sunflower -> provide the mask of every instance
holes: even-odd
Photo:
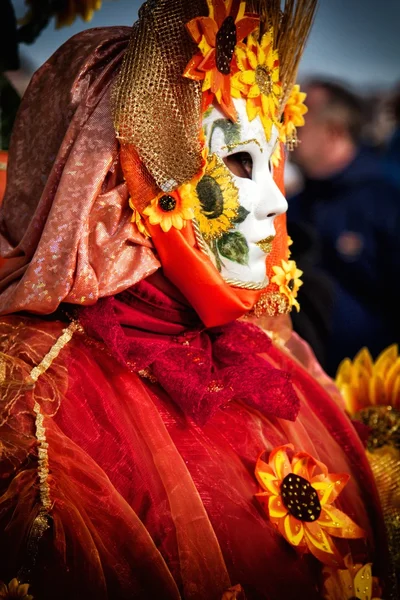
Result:
[[[257,462],[255,473],[262,490],[256,496],[268,514],[271,521],[290,544],[310,552],[319,560],[325,564],[336,567],[343,562],[330,536],[349,539],[356,539],[364,537],[364,531],[345,514],[332,505],[349,480],[349,475],[329,473],[327,467],[305,452],[296,453],[290,461],[286,452],[293,449],[292,445],[286,445],[274,449],[270,454],[268,463],[259,458]]]
[[[102,5],[102,0],[60,0],[56,3],[53,3],[55,8],[50,8],[51,14],[55,16],[56,24],[56,28],[59,28],[71,25],[79,15],[85,22],[89,22],[93,18],[94,12],[100,9]],[[26,5],[30,7],[30,11],[28,13],[23,19],[23,23],[29,22],[34,15],[43,12],[44,8],[42,0],[25,0]]]
[[[235,46],[251,33],[259,24],[259,19],[257,15],[245,13],[246,2],[238,0],[207,0],[209,11],[209,17],[198,17],[187,23],[187,29],[200,50],[189,62],[184,72],[185,77],[199,81],[203,81],[204,109],[212,103],[214,96],[228,118],[236,121],[237,114],[232,101],[231,92],[231,75],[237,68],[234,54]]]
[[[280,138],[287,146],[289,150],[293,150],[298,145],[297,132],[297,127],[303,126],[305,122],[303,115],[307,113],[308,109],[304,102],[306,94],[300,91],[300,86],[296,84],[293,87],[284,109],[283,116],[283,121],[280,127]]]
[[[235,50],[239,71],[232,78],[232,95],[236,98],[245,97],[247,100],[246,105],[248,118],[251,122],[259,114],[268,141],[270,137],[273,123],[279,128],[278,116],[281,93],[281,85],[279,81],[279,64],[277,51],[273,49],[273,30],[271,29],[262,36],[260,44],[254,34],[249,35],[246,44],[240,43]]]
[[[129,200],[129,205],[133,212],[131,220],[131,222],[135,223],[136,226],[138,230],[143,236],[147,238],[151,237],[145,225],[142,217],[139,212],[135,207],[131,198]]]
[[[29,584],[20,584],[17,578],[13,578],[7,586],[4,582],[0,582],[0,600],[10,600],[14,599],[29,600],[33,600],[33,596],[28,593],[29,588]]]
[[[196,185],[190,184],[181,187],[181,195],[187,202],[191,202],[194,207],[195,217],[202,235],[207,242],[215,240],[234,227],[234,220],[238,217],[239,203],[239,192],[233,181],[231,174],[221,158],[213,154],[208,157],[204,176],[200,179]]]
[[[168,232],[173,227],[180,230],[185,226],[187,221],[194,218],[194,211],[189,198],[181,196],[179,189],[168,193],[162,192],[155,197],[148,206],[144,209],[143,214],[148,217],[150,225],[159,225],[164,232]]]
[[[343,396],[348,412],[353,415],[360,410],[372,406],[390,406],[400,411],[400,358],[397,344],[393,344],[384,350],[374,362],[367,348],[361,349],[352,362],[348,357],[339,366],[336,377],[336,383]]]
[[[364,600],[380,600],[380,589],[378,579],[372,575],[371,563],[365,564],[352,564],[351,557],[347,556],[344,561],[346,569],[333,569],[325,566],[323,570],[324,582],[323,596],[324,600],[351,600],[355,598],[361,598]]]
[[[295,261],[291,260],[286,261],[282,259],[281,266],[273,266],[272,269],[275,274],[271,279],[271,282],[279,286],[280,293],[287,297],[291,306],[295,306],[298,312],[300,309],[300,305],[296,299],[298,291],[303,282],[299,279],[303,273],[302,271],[297,268]]]

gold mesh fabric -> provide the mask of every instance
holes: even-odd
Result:
[[[113,108],[114,124],[118,137],[122,143],[134,145],[149,174],[163,191],[169,191],[189,180],[201,167],[201,148],[199,138],[201,123],[201,83],[188,80],[183,77],[184,68],[197,50],[184,25],[199,15],[208,15],[206,0],[148,0],[140,9],[138,22],[134,25],[132,35],[113,94]]]

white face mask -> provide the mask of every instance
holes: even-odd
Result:
[[[271,171],[270,161],[277,142],[278,130],[273,126],[271,139],[267,142],[262,124],[258,116],[249,123],[246,111],[245,99],[233,99],[239,117],[236,124],[228,120],[218,108],[212,107],[204,114],[203,125],[209,154],[206,174],[197,186],[200,207],[196,215],[201,235],[205,242],[211,258],[225,280],[234,285],[234,281],[243,283],[258,284],[262,287],[268,283],[266,276],[266,256],[270,251],[271,242],[275,232],[273,223],[276,216],[287,211],[287,202],[274,181]]]

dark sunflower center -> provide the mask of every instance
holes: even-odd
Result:
[[[224,21],[216,36],[216,64],[218,71],[225,75],[230,74],[231,63],[237,40],[236,27],[233,17],[228,16]]]
[[[321,506],[317,492],[305,478],[292,474],[288,474],[283,480],[280,487],[282,500],[284,505],[295,518],[307,522],[317,521],[321,513]]]
[[[206,174],[199,182],[196,187],[197,194],[201,205],[203,214],[209,219],[219,218],[223,214],[224,206],[224,200],[222,191],[219,185],[214,178]]]
[[[288,283],[288,288],[291,290],[289,291],[293,291],[294,287],[295,284],[294,279],[291,279]]]
[[[176,199],[169,195],[163,195],[159,200],[159,205],[162,211],[168,212],[173,211],[176,207]]]
[[[271,73],[265,66],[257,65],[255,72],[255,80],[262,94],[266,95],[270,95],[273,90],[273,85]]]

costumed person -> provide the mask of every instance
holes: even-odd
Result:
[[[286,202],[282,193],[283,144],[293,142],[302,108],[297,101],[296,70],[313,17],[315,0],[279,1],[198,0],[150,0],[143,5],[134,28],[93,29],[72,38],[35,75],[22,103],[11,141],[7,189],[1,213],[1,250],[6,262],[0,273],[1,422],[1,598],[7,598],[215,600],[239,598],[277,600],[391,597],[390,564],[378,495],[361,440],[346,414],[339,398],[300,343],[306,368],[289,352],[294,343],[281,319],[296,303],[300,272],[289,256],[285,222]]]

